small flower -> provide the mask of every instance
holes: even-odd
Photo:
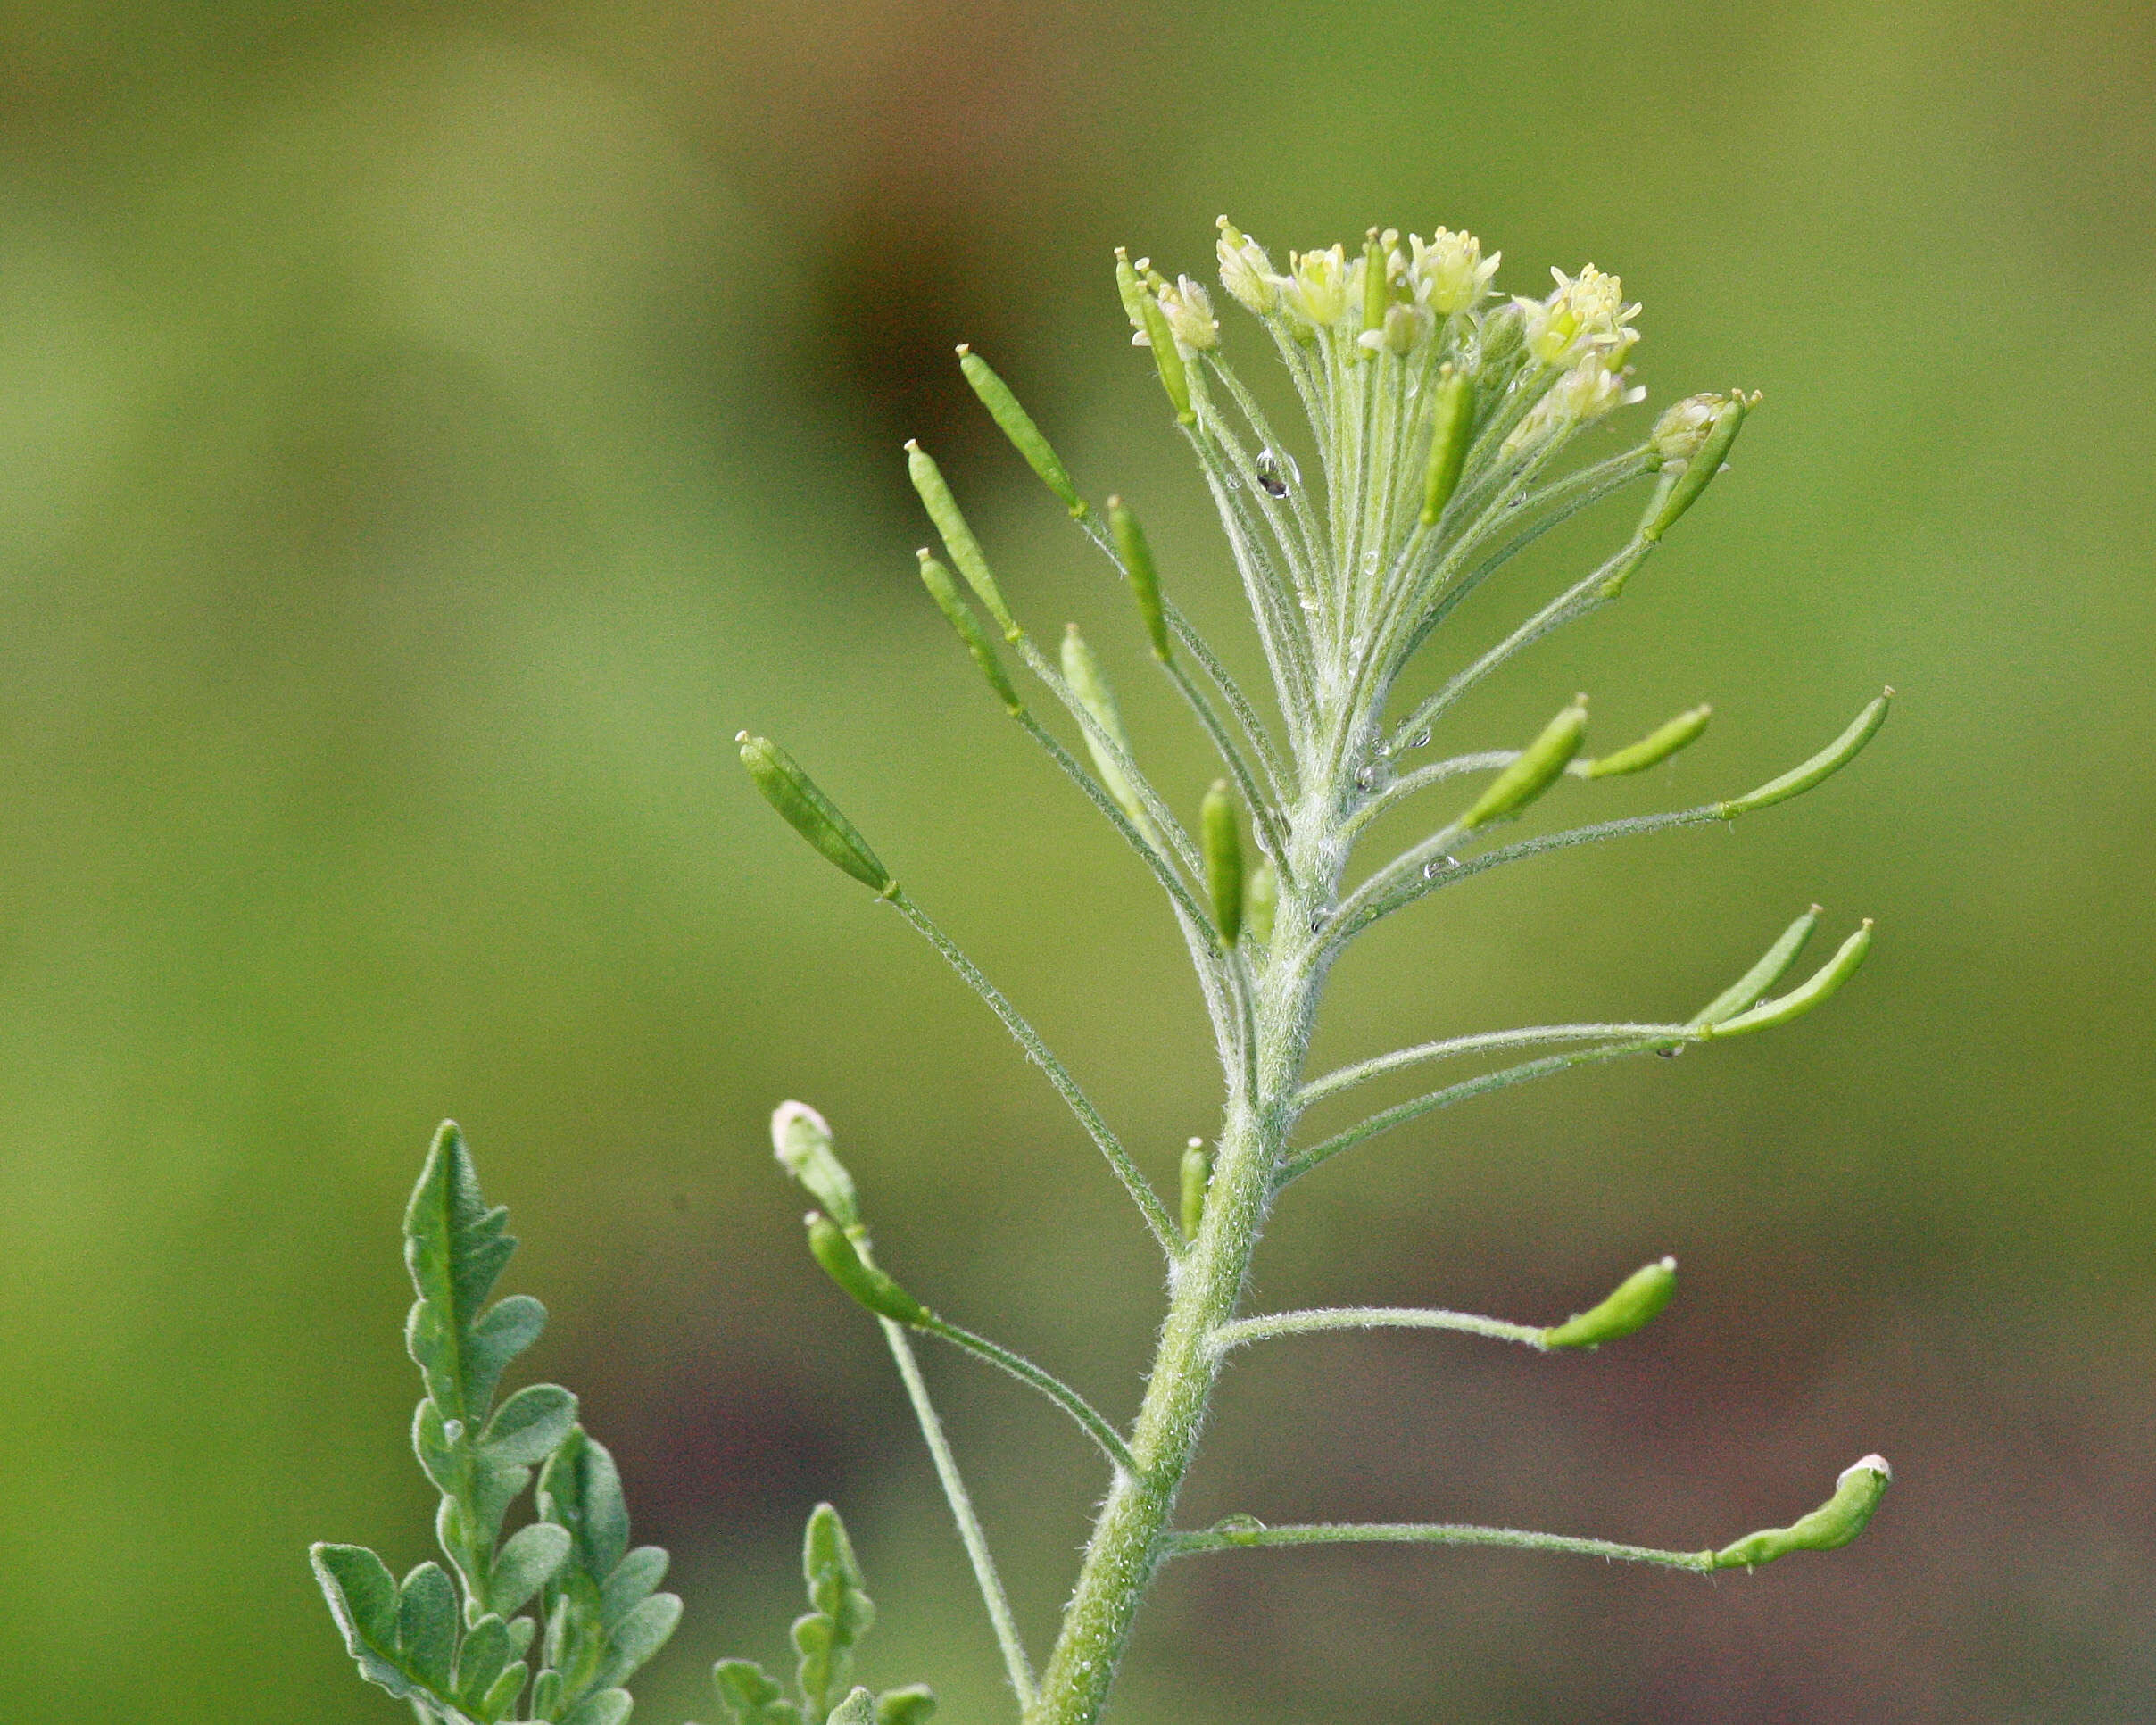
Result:
[[[1554,384],[1506,440],[1505,450],[1514,453],[1535,445],[1554,435],[1563,435],[1601,417],[1620,405],[1635,402],[1644,398],[1644,389],[1625,386],[1626,372],[1612,370],[1594,356],[1569,370]]]
[[[1336,244],[1327,251],[1290,254],[1292,279],[1286,296],[1290,309],[1305,321],[1317,328],[1331,328],[1344,317],[1348,304],[1349,268],[1342,245]]]
[[[1277,311],[1284,279],[1274,272],[1269,256],[1258,243],[1238,231],[1223,214],[1218,220],[1220,235],[1217,245],[1222,285],[1238,302],[1257,316],[1270,316]]]
[[[1706,394],[1687,397],[1665,411],[1657,420],[1650,435],[1650,445],[1663,467],[1679,466],[1690,460],[1704,444],[1725,398],[1717,394]]]
[[[1552,366],[1576,364],[1590,356],[1598,357],[1612,370],[1620,367],[1638,335],[1628,327],[1640,309],[1637,303],[1628,305],[1622,302],[1621,280],[1588,264],[1577,278],[1568,278],[1561,270],[1551,270],[1557,286],[1545,301],[1514,300],[1526,319],[1526,338],[1530,352],[1542,363]]]
[[[1474,235],[1439,228],[1429,242],[1410,235],[1411,259],[1405,265],[1406,278],[1415,299],[1440,319],[1472,308],[1487,296],[1502,253],[1483,257],[1480,242]]]
[[[1188,276],[1180,276],[1175,283],[1160,288],[1157,296],[1176,340],[1196,352],[1218,346],[1219,327],[1205,288]]]

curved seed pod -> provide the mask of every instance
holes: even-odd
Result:
[[[1185,1242],[1194,1240],[1202,1224],[1205,1205],[1212,1173],[1211,1158],[1200,1139],[1190,1140],[1181,1162],[1181,1223]]]
[[[1704,492],[1724,463],[1747,412],[1749,403],[1741,392],[1733,394],[1714,414],[1713,426],[1697,452],[1667,488],[1658,487],[1639,527],[1638,536],[1651,543],[1658,540]]]
[[[1216,780],[1207,792],[1201,808],[1201,842],[1211,904],[1219,934],[1224,945],[1232,948],[1240,939],[1244,905],[1244,875],[1239,811],[1226,780]]]
[[[961,638],[994,692],[1014,717],[1024,713],[1024,704],[1001,664],[991,637],[966,604],[948,570],[925,548],[917,552],[923,581],[934,601]]]
[[[769,740],[743,732],[736,734],[742,761],[764,797],[812,846],[842,870],[887,897],[898,883],[852,825],[824,795],[788,753]]]
[[[1466,372],[1452,371],[1439,386],[1433,407],[1433,432],[1426,473],[1420,523],[1426,527],[1437,525],[1459,481],[1471,441],[1474,410],[1473,386]]]
[[[1716,812],[1721,818],[1729,819],[1801,794],[1827,779],[1856,756],[1884,723],[1895,692],[1890,685],[1867,706],[1840,737],[1810,759],[1750,792],[1721,804]]]
[[[1666,1256],[1633,1273],[1597,1306],[1544,1331],[1539,1341],[1543,1348],[1590,1347],[1630,1335],[1645,1326],[1668,1305],[1676,1289],[1676,1259]]]
[[[1085,515],[1088,506],[1077,492],[1062,462],[1032,419],[1001,377],[969,347],[962,343],[957,350],[963,373],[981,402],[1022,457],[1075,518]]]
[[[1516,813],[1539,796],[1565,769],[1584,742],[1587,717],[1586,697],[1583,693],[1559,713],[1511,764],[1502,770],[1456,823],[1467,831]]]
[[[1581,764],[1582,775],[1591,779],[1640,772],[1659,763],[1696,741],[1706,728],[1712,715],[1712,708],[1704,704],[1674,717],[1638,742],[1603,757]]]
[[[1182,354],[1163,311],[1153,294],[1143,294],[1140,311],[1161,381],[1181,423],[1187,425],[1195,423],[1190,381]]]
[[[1725,1037],[1780,1025],[1797,1018],[1829,999],[1861,965],[1871,943],[1873,923],[1867,918],[1826,964],[1795,989],[1706,1028],[1710,1037]]]
[[[1112,689],[1075,624],[1067,625],[1061,652],[1062,672],[1082,706],[1126,758],[1133,754]],[[1102,784],[1141,835],[1157,849],[1161,844],[1160,834],[1127,774],[1113,755],[1088,732],[1085,741]]]
[[[835,1156],[832,1131],[819,1112],[806,1103],[789,1099],[775,1111],[770,1126],[775,1158],[791,1176],[813,1196],[842,1229],[856,1226],[860,1223],[857,1190],[850,1173]]]
[[[1147,328],[1141,307],[1147,295],[1141,277],[1130,261],[1125,247],[1115,247],[1115,279],[1119,299],[1135,332],[1144,334]]]
[[[1798,917],[1746,974],[1706,1006],[1689,1022],[1696,1026],[1716,1026],[1753,1007],[1786,973],[1814,930],[1821,911],[1816,904]]]
[[[1891,1468],[1882,1455],[1870,1454],[1838,1476],[1834,1495],[1824,1504],[1787,1528],[1763,1530],[1735,1542],[1713,1555],[1714,1568],[1754,1567],[1799,1550],[1833,1550],[1852,1542],[1865,1529],[1892,1479]]]
[[[1172,646],[1156,568],[1148,543],[1137,519],[1116,495],[1107,500],[1111,529],[1127,574],[1129,585],[1156,658],[1165,665],[1172,661]]]
[[[1277,870],[1271,857],[1262,856],[1250,872],[1245,895],[1245,923],[1250,933],[1262,944],[1269,946],[1272,941],[1278,905],[1279,880]]]
[[[934,460],[910,438],[906,444],[911,481],[958,569],[1009,641],[1017,641],[1023,633],[1006,604],[980,546]]]
[[[863,1260],[848,1232],[821,1212],[811,1212],[806,1221],[810,1253],[842,1290],[872,1313],[906,1325],[918,1326],[929,1321],[933,1314],[883,1272]]]

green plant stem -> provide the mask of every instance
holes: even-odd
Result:
[[[1213,1346],[1216,1355],[1257,1341],[1302,1334],[1385,1328],[1439,1329],[1519,1343],[1544,1351],[1547,1328],[1435,1308],[1348,1307],[1309,1310],[1259,1315],[1223,1324],[1214,1332]]]
[[[887,1318],[879,1320],[970,1561],[1006,1664],[1008,1676],[1024,1710],[1033,1705],[1035,1679],[1008,1598],[974,1508],[927,1389],[905,1327]]]
[[[1137,1465],[1125,1442],[1113,1426],[1079,1394],[1054,1376],[1014,1352],[933,1314],[920,1327],[994,1364],[1016,1380],[1034,1389],[1069,1414],[1119,1471],[1134,1472]]]
[[[1713,1551],[1684,1552],[1526,1530],[1464,1524],[1431,1523],[1375,1523],[1372,1524],[1312,1524],[1176,1533],[1164,1541],[1163,1557],[1248,1548],[1372,1543],[1407,1543],[1488,1547],[1594,1556],[1708,1573],[1716,1567]]]

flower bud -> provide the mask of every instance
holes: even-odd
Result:
[[[1291,254],[1291,284],[1287,296],[1289,308],[1306,323],[1318,328],[1331,328],[1339,322],[1347,311],[1348,267],[1343,248],[1337,244],[1327,251]]]
[[[827,799],[786,752],[769,740],[743,732],[736,734],[742,759],[760,792],[799,833],[836,867],[888,898],[898,884],[852,825]]]
[[[1518,812],[1541,794],[1563,771],[1584,741],[1587,716],[1585,695],[1578,695],[1490,784],[1456,824],[1468,831]]]
[[[1006,384],[966,344],[957,348],[963,373],[979,398],[1022,457],[1075,518],[1084,516],[1088,506],[1076,490],[1060,460]]]
[[[926,1323],[933,1314],[883,1272],[863,1260],[850,1233],[821,1212],[810,1212],[807,1219],[808,1241],[813,1256],[843,1291],[874,1314],[902,1324],[916,1326]]]
[[[1654,766],[1696,741],[1706,728],[1712,714],[1711,706],[1703,705],[1674,717],[1638,742],[1584,764],[1584,775],[1589,779],[1638,773]]]
[[[912,483],[958,569],[1010,642],[1018,640],[1023,633],[1006,604],[980,546],[934,460],[912,439],[905,444]]]
[[[770,1126],[775,1157],[789,1174],[803,1187],[843,1229],[860,1223],[857,1191],[850,1173],[834,1155],[832,1132],[817,1110],[800,1101],[787,1101],[775,1112]]]
[[[991,688],[1011,715],[1017,717],[1024,710],[1024,705],[1002,665],[991,640],[964,600],[949,573],[925,547],[917,552],[923,581],[934,601],[961,638]]]
[[[1892,1470],[1882,1455],[1870,1454],[1838,1476],[1832,1497],[1788,1528],[1762,1530],[1713,1554],[1713,1568],[1756,1567],[1797,1550],[1833,1550],[1852,1542],[1866,1528],[1892,1479]]]
[[[1217,347],[1219,326],[1212,311],[1209,296],[1201,285],[1183,275],[1173,284],[1164,287],[1157,295],[1166,322],[1181,345],[1197,352]]]
[[[1110,496],[1107,505],[1112,533],[1126,573],[1131,591],[1155,655],[1164,665],[1172,661],[1171,641],[1152,554],[1139,521],[1116,496]]]
[[[1436,527],[1457,485],[1471,442],[1474,406],[1472,382],[1464,371],[1453,370],[1444,377],[1436,389],[1432,422],[1432,435],[1425,478],[1421,523],[1425,527]]]
[[[1544,1348],[1592,1347],[1630,1335],[1645,1326],[1668,1305],[1675,1291],[1677,1265],[1674,1257],[1666,1256],[1633,1273],[1597,1306],[1544,1331],[1539,1343]]]
[[[1116,285],[1120,300],[1135,331],[1134,343],[1141,345],[1146,326],[1141,309],[1146,294],[1141,278],[1132,263],[1124,248],[1119,246],[1115,249]]]
[[[1262,317],[1274,315],[1280,304],[1280,279],[1274,273],[1269,258],[1261,245],[1238,231],[1224,215],[1218,219],[1220,236],[1217,245],[1222,284],[1232,297],[1252,312]]]
[[[1718,413],[1727,399],[1720,394],[1704,394],[1689,396],[1668,408],[1656,420],[1648,441],[1657,464],[1663,467],[1681,466],[1696,455],[1713,428]]]
[[[1244,905],[1244,872],[1238,808],[1226,780],[1216,780],[1207,792],[1201,808],[1201,844],[1211,904],[1220,938],[1226,947],[1234,948],[1240,935]]]

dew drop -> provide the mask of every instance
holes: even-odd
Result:
[[[1281,460],[1271,449],[1267,448],[1260,451],[1256,461],[1257,484],[1268,496],[1277,499],[1287,497],[1290,482],[1283,476]]]
[[[1226,486],[1231,490],[1239,490],[1242,487],[1240,477],[1232,473],[1226,477]]]
[[[1366,791],[1372,788],[1374,783],[1375,775],[1372,767],[1364,766],[1356,770],[1355,782],[1358,789]]]
[[[1415,739],[1412,746],[1418,749],[1428,747],[1431,740],[1431,733],[1425,728]]]
[[[1675,1059],[1683,1050],[1683,1044],[1670,1048],[1658,1049],[1654,1051],[1661,1057],[1668,1059]]]
[[[1366,574],[1373,574],[1377,571],[1380,562],[1380,554],[1374,548],[1364,553],[1362,561],[1363,571]]]
[[[1440,859],[1432,859],[1425,864],[1422,870],[1422,875],[1425,880],[1431,880],[1446,871],[1459,867],[1457,858],[1447,854]]]

